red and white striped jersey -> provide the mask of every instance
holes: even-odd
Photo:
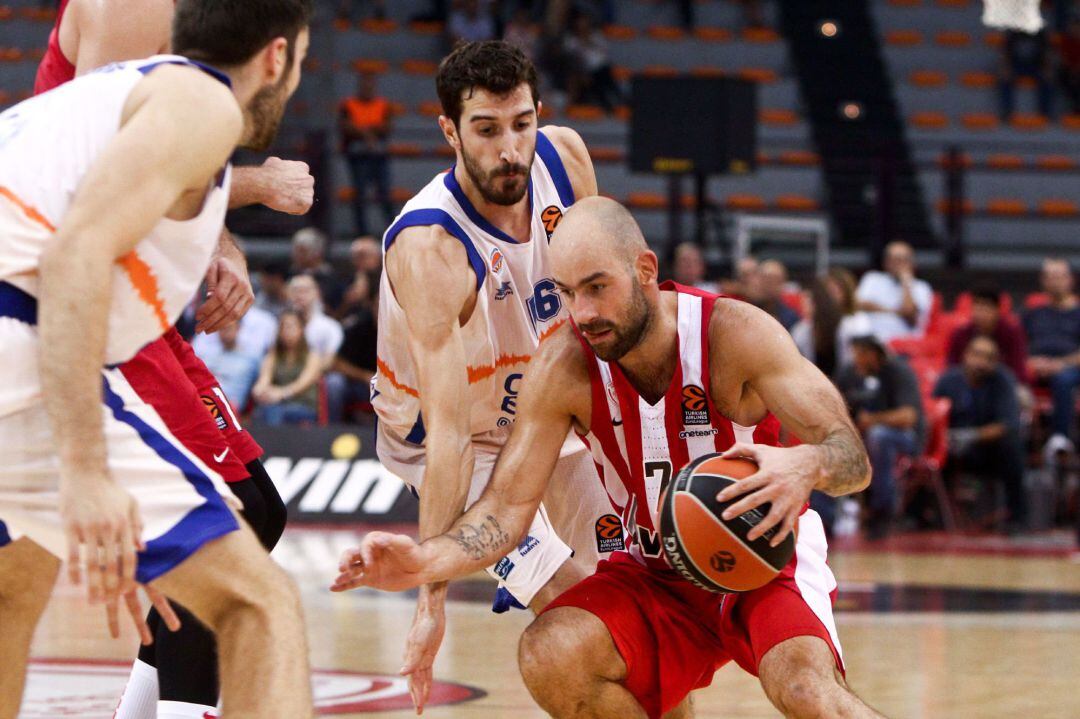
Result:
[[[680,360],[664,397],[653,406],[640,396],[617,365],[600,360],[578,333],[585,350],[591,384],[592,409],[589,433],[582,436],[591,453],[613,507],[620,513],[626,530],[626,549],[638,560],[653,568],[668,569],[658,530],[658,499],[675,473],[692,460],[704,454],[726,450],[738,441],[779,446],[779,421],[770,413],[757,426],[740,426],[718,413],[709,392],[710,362],[708,336],[709,321],[718,296],[667,281],[659,286],[663,292],[678,292],[677,340]]]

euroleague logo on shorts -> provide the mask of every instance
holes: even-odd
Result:
[[[202,395],[201,399],[204,405],[213,418],[219,430],[225,430],[228,425],[219,405],[214,397],[207,395]]]
[[[595,524],[598,553],[604,553],[623,549],[624,540],[623,525],[619,517],[613,514],[607,514],[600,517]]]
[[[545,208],[541,214],[541,218],[544,225],[547,236],[550,239],[564,215],[562,211],[558,206],[552,205]]]
[[[705,391],[698,385],[684,385],[682,392],[682,399],[683,421],[684,425],[706,425],[710,423]]]
[[[500,272],[504,264],[504,257],[500,249],[496,248],[492,250],[490,258],[491,271],[496,274]]]
[[[31,661],[27,694],[19,715],[20,719],[54,719],[61,716],[77,719],[97,719],[112,715],[130,672],[130,662],[91,660],[45,659]],[[313,670],[312,685],[317,716],[366,714],[412,709],[412,704],[406,678],[397,676],[335,670]],[[458,704],[487,696],[483,690],[465,685],[434,680],[431,687],[429,707]]]

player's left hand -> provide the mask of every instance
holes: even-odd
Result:
[[[400,671],[401,675],[407,677],[410,694],[417,714],[421,715],[429,696],[433,678],[433,664],[445,632],[445,611],[441,608],[426,610],[419,607],[407,639],[404,663]]]
[[[262,204],[276,211],[294,215],[303,215],[309,211],[314,201],[314,179],[306,162],[285,160],[275,157],[270,157],[259,167],[260,179],[259,184],[263,189],[261,200]]]
[[[141,644],[148,646],[153,643],[153,636],[147,624],[144,612],[138,598],[136,589],[132,589],[123,595],[125,606],[139,635]],[[170,631],[177,631],[181,624],[179,619],[166,597],[157,590],[147,585],[142,585],[143,589]],[[113,638],[119,638],[120,634],[119,609],[117,598],[112,597],[106,600],[106,610],[108,626],[110,634]]]
[[[196,313],[196,332],[213,333],[232,322],[240,320],[254,302],[254,294],[246,266],[243,261],[233,257],[221,255],[213,259],[205,279],[207,290],[206,299]]]
[[[742,497],[723,512],[723,519],[729,520],[766,503],[771,503],[769,511],[762,521],[746,535],[751,542],[775,527],[779,527],[769,544],[774,547],[779,545],[793,529],[800,513],[817,481],[818,462],[808,454],[806,445],[790,448],[786,448],[755,444],[737,443],[722,454],[726,458],[744,457],[754,460],[758,466],[757,472],[732,484],[717,495],[717,501],[726,502]]]

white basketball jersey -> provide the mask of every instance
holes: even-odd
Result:
[[[133,88],[149,71],[164,64],[194,65],[229,85],[226,75],[178,56],[163,55],[142,60],[109,65],[21,103],[0,114],[0,281],[7,281],[36,297],[39,291],[37,273],[41,253],[68,211],[72,198],[89,168],[120,129],[121,112]],[[119,259],[114,267],[106,362],[115,365],[131,358],[143,346],[158,337],[175,322],[203,279],[221,232],[228,203],[230,169],[226,164],[208,195],[199,216],[184,222],[162,219],[132,252]]]
[[[548,240],[565,211],[574,201],[573,189],[558,154],[551,142],[539,131],[529,184],[532,218],[530,241],[518,243],[482,217],[463,193],[452,170],[437,176],[408,203],[383,237],[384,254],[401,231],[409,227],[439,225],[464,244],[479,290],[475,309],[462,330],[467,362],[472,435],[507,427],[513,422],[522,375],[540,340],[566,321],[566,311],[551,275],[548,253]],[[394,297],[384,268],[381,282],[378,333],[378,371],[372,383],[372,402],[381,422],[387,424],[396,435],[418,445],[424,444],[425,431],[420,413],[419,382],[409,347],[406,315]]]

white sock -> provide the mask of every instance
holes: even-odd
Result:
[[[134,663],[128,682],[114,716],[114,719],[155,719],[159,693],[159,689],[156,668],[137,659]]]
[[[157,701],[157,719],[218,719],[220,713],[216,707],[182,702],[168,701]]]

